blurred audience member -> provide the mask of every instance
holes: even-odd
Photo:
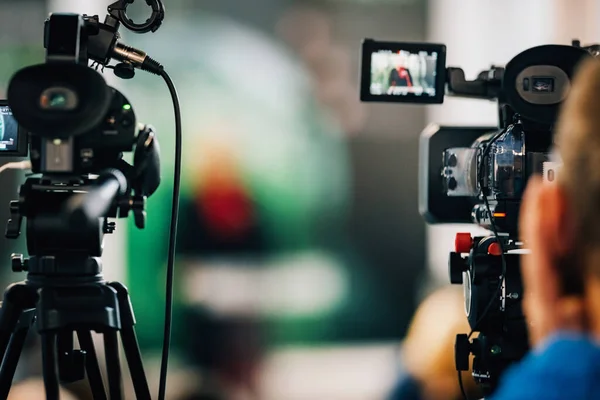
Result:
[[[575,77],[572,88],[557,125],[556,142],[563,164],[555,183],[545,183],[539,178],[530,181],[523,199],[520,224],[521,235],[532,254],[523,257],[522,270],[524,285],[524,310],[529,320],[530,337],[534,350],[517,365],[505,373],[494,400],[539,399],[600,399],[600,141],[600,62],[593,60],[584,63]]]
[[[223,317],[198,308],[188,310],[186,318],[188,329],[194,334],[185,338],[185,347],[187,351],[187,361],[191,369],[198,370],[198,375],[202,377],[202,383],[197,392],[189,399],[206,399],[249,400],[258,398],[257,389],[257,379],[263,353],[263,338],[260,323],[253,318],[243,317]]]
[[[454,286],[447,286],[433,293],[420,304],[413,318],[407,335],[402,346],[402,363],[405,369],[405,373],[398,382],[389,400],[453,400],[462,398],[454,361],[454,345],[456,334],[461,333],[468,333],[470,329],[464,310],[464,300],[462,288]],[[470,399],[478,398],[475,383],[470,373],[464,372],[463,377],[464,387]]]

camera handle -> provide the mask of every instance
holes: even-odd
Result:
[[[469,81],[465,79],[464,71],[460,68],[448,67],[446,71],[447,77],[447,84],[448,94],[458,97],[472,98],[493,100],[498,97],[500,90],[502,76],[504,72],[504,68],[492,66],[489,70],[481,72],[475,80]]]
[[[119,21],[128,29],[136,33],[141,33],[154,32],[159,29],[163,21],[165,14],[164,6],[161,0],[146,0],[147,5],[152,8],[152,13],[149,19],[144,24],[137,24],[127,16],[127,7],[135,1],[133,0],[119,0],[107,7],[107,10],[110,15]]]

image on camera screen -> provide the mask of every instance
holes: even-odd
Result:
[[[385,95],[404,96],[408,95],[421,96],[429,96],[434,97],[436,94],[436,73],[438,58],[438,52],[419,51],[414,53],[403,50],[398,51],[384,50],[378,50],[371,54],[371,70],[370,95]]]
[[[0,151],[16,151],[18,147],[18,124],[14,117],[13,117],[11,109],[7,106],[0,106]]]

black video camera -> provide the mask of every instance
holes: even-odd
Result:
[[[520,270],[520,255],[526,252],[518,237],[518,218],[521,198],[528,180],[533,174],[542,174],[546,180],[555,180],[561,164],[552,158],[553,128],[560,105],[567,96],[578,64],[584,59],[598,54],[598,46],[581,47],[577,40],[570,45],[544,45],[528,49],[515,56],[504,68],[494,67],[480,73],[474,81],[467,81],[461,68],[445,68],[446,46],[439,44],[378,42],[368,39],[363,44],[361,79],[361,100],[405,103],[442,104],[445,93],[455,96],[497,101],[499,120],[498,127],[457,127],[429,125],[420,137],[419,210],[428,223],[475,223],[493,232],[490,236],[472,238],[468,233],[457,233],[455,251],[449,256],[449,272],[451,283],[465,285],[465,309],[472,331],[467,335],[458,335],[455,348],[457,370],[469,371],[469,355],[474,354],[473,375],[487,395],[496,388],[499,375],[512,363],[520,359],[528,350],[527,328],[521,305],[523,294]],[[581,290],[576,282],[568,290]],[[476,339],[470,340],[474,332],[480,333]]]
[[[105,168],[115,167],[123,152],[132,151],[138,137],[143,144],[148,136],[155,138],[151,128],[138,125],[132,105],[123,94],[107,85],[101,74],[88,66],[89,60],[94,61],[92,65],[106,67],[112,58],[125,61],[113,67],[116,74],[124,79],[133,77],[134,67],[145,63],[156,70],[160,67],[152,60],[144,60],[145,54],[126,50],[134,50],[119,43],[119,21],[109,15],[102,24],[96,16],[83,16],[76,14],[52,14],[46,22],[44,41],[46,49],[46,63],[25,68],[19,71],[12,77],[8,89],[8,103],[3,103],[1,115],[4,122],[0,144],[0,156],[25,156],[29,147],[33,172],[56,176],[68,174],[77,175],[96,173]]]
[[[128,79],[134,76],[136,68],[161,76],[167,81],[176,107],[176,121],[180,121],[179,107],[174,85],[161,65],[141,51],[121,43],[118,29],[122,25],[137,33],[155,32],[165,16],[161,0],[145,0],[153,15],[143,24],[136,24],[127,17],[126,8],[134,0],[120,0],[108,7],[108,15],[102,23],[97,16],[61,13],[51,14],[45,25],[44,45],[46,49],[45,63],[24,68],[14,74],[8,85],[8,101],[0,102],[0,156],[29,156],[32,173],[20,187],[19,199],[11,202],[6,237],[12,239],[20,235],[22,222],[25,218],[28,256],[12,255],[12,267],[15,272],[27,271],[27,280],[12,285],[5,291],[0,313],[0,399],[8,396],[21,349],[30,328],[35,327],[42,339],[43,377],[47,398],[58,398],[59,383],[71,383],[87,377],[95,397],[107,398],[91,335],[92,331],[103,334],[110,398],[122,399],[122,388],[117,334],[120,334],[137,398],[151,399],[134,328],[135,322],[127,288],[119,282],[106,282],[102,272],[103,237],[115,231],[116,223],[112,219],[134,216],[136,227],[145,228],[147,199],[160,185],[160,152],[155,132],[151,126],[138,123],[131,103],[120,91],[108,86],[98,69],[112,69],[119,78]],[[125,162],[123,154],[133,151],[133,163]],[[180,139],[180,122],[176,122],[176,136]],[[80,348],[73,347],[76,333]],[[179,197],[177,189],[174,193],[174,203]],[[166,381],[161,379],[161,394]],[[162,370],[166,373],[166,361]]]
[[[120,207],[112,204],[115,199],[111,198],[87,217],[93,221],[112,209],[110,216],[117,217],[117,208],[122,216],[134,212],[137,227],[143,228],[145,220],[145,198],[154,193],[160,182],[159,148],[154,130],[151,126],[138,123],[131,103],[121,92],[107,85],[97,68],[112,68],[117,76],[126,79],[132,78],[136,67],[159,75],[162,67],[144,53],[120,43],[119,29],[121,22],[110,13],[102,24],[98,17],[75,14],[52,14],[45,23],[44,45],[46,49],[46,62],[21,69],[11,78],[8,89],[8,101],[0,104],[1,129],[0,156],[26,156],[28,149],[33,174],[42,174],[40,178],[29,179],[22,187],[22,199],[34,199],[42,192],[53,191],[81,193],[97,184],[104,183],[109,176],[120,182]],[[11,208],[11,218],[7,232],[7,237],[18,237],[20,222],[25,211],[32,209],[22,204]],[[89,212],[93,207],[82,207],[75,199],[82,196],[73,196],[65,207],[77,207],[80,212]],[[123,154],[135,150],[133,166],[123,160]],[[116,65],[108,65],[112,59],[122,61]],[[91,195],[87,198],[95,202],[101,201]],[[119,16],[120,9],[112,9],[114,15]],[[153,23],[160,24],[162,17],[158,16]],[[126,19],[127,25],[139,26]],[[105,228],[106,233],[112,232],[112,228]]]

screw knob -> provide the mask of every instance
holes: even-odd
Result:
[[[11,265],[13,272],[20,272],[27,271],[28,264],[27,261],[29,260],[24,259],[24,258],[23,254],[12,254],[11,257]]]

